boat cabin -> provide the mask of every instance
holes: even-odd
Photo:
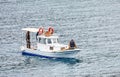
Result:
[[[66,45],[59,44],[58,37],[59,36],[54,36],[54,35],[47,37],[43,35],[41,35],[37,37],[37,42],[38,40],[37,45],[37,49],[42,51],[46,51],[46,50],[50,52],[53,51],[51,52],[55,51],[58,51],[66,47]]]

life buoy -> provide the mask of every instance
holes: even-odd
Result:
[[[49,27],[48,32],[50,32],[52,35],[54,33],[54,29],[51,27]]]
[[[44,30],[43,28],[39,28],[38,34],[40,35],[43,34]]]

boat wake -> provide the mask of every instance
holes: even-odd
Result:
[[[84,61],[74,58],[58,58],[54,59],[54,61],[58,61],[64,63],[70,64],[74,64],[83,62]]]
[[[83,61],[79,59],[73,58],[44,58],[32,56],[25,56],[26,58],[26,63],[31,64],[29,60],[35,58],[33,59],[37,60],[38,63],[38,59],[40,63],[41,62],[47,61],[53,63],[60,62],[61,63],[68,64],[72,65],[70,64],[82,63]]]

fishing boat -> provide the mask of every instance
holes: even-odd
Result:
[[[24,28],[21,30],[26,32],[26,42],[25,44],[27,45],[22,45],[21,47],[22,55],[37,56],[47,58],[75,58],[76,56],[80,51],[80,49],[75,46],[76,47],[70,48],[70,46],[68,45],[66,45],[59,43],[58,39],[59,41],[59,36],[54,33],[54,29],[51,27],[46,31],[45,32],[44,28]],[[34,45],[33,47],[30,39],[31,38],[30,33],[35,33],[36,39],[35,37],[36,42],[33,43],[35,43],[35,47]]]

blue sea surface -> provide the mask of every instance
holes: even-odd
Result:
[[[0,77],[120,77],[120,0],[0,0]],[[81,50],[82,51],[78,54],[77,59],[61,59],[63,60],[57,59],[46,59],[37,57],[23,56],[21,53],[20,49],[22,38],[22,33],[21,29],[27,27],[34,27],[38,28],[41,27],[45,27],[46,29],[50,26],[54,27],[55,33],[57,33],[60,37],[60,42],[66,44],[72,39],[74,39],[77,45]]]

